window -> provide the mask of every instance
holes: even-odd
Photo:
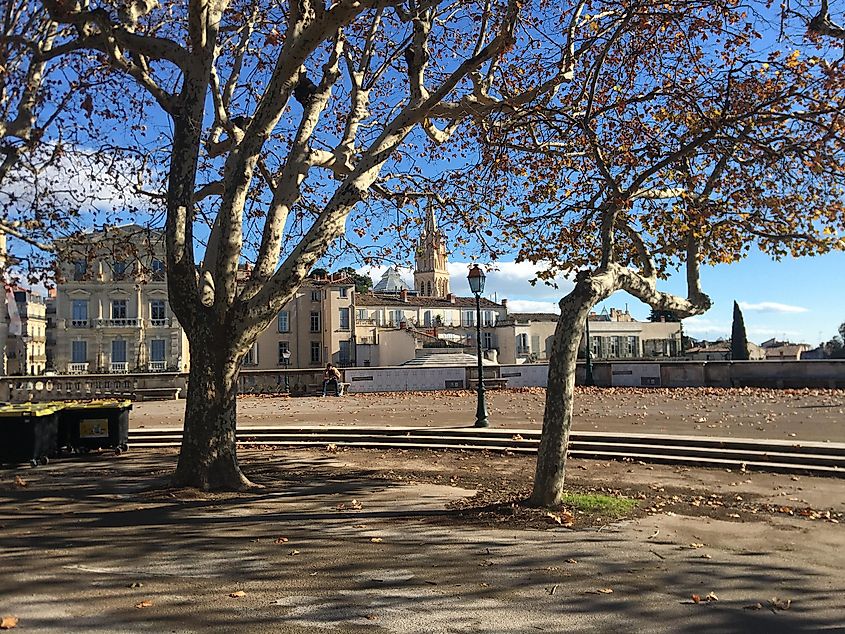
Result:
[[[350,330],[349,308],[339,308],[339,330]]]
[[[149,353],[151,362],[164,362],[165,360],[166,341],[162,339],[154,339],[149,341]]]
[[[348,287],[340,287],[339,290],[339,297],[342,298],[347,298],[348,296]]]
[[[88,300],[72,300],[72,325],[85,325],[88,319]]]
[[[463,326],[475,326],[475,311],[463,311]]]
[[[489,350],[493,348],[493,338],[492,333],[488,332],[483,332],[482,335],[483,349]]]
[[[321,301],[321,291],[319,290],[312,290],[311,293],[311,301],[313,302],[317,302]]]
[[[72,341],[71,352],[71,363],[83,363],[87,362],[87,341]]]
[[[317,341],[311,341],[310,344],[310,356],[311,364],[321,364],[321,343]]]
[[[627,336],[627,342],[626,346],[627,350],[627,354],[631,356],[637,356],[638,352],[637,337],[633,336]]]
[[[485,310],[482,314],[482,322],[483,326],[487,327],[491,327],[495,325],[495,320],[496,312],[489,310]]]
[[[278,332],[282,333],[290,331],[289,316],[289,311],[280,311],[278,315],[277,326],[278,324]]]
[[[257,341],[250,348],[246,354],[243,361],[243,365],[248,366],[252,366],[257,365],[258,361],[258,356]]]
[[[428,310],[424,312],[423,317],[423,323],[425,327],[430,327],[432,324],[432,315],[430,310]]]
[[[540,354],[540,337],[537,335],[531,335],[531,351],[536,354]]]
[[[356,320],[359,321],[363,321],[367,319],[367,310],[365,309],[358,309],[356,312]]]
[[[344,340],[339,342],[339,363],[343,365],[349,365],[351,362],[351,344],[349,340]]]
[[[591,355],[595,357],[599,356],[600,350],[600,337],[591,337],[591,345],[590,347],[591,351]]]
[[[610,339],[610,355],[613,357],[618,357],[620,350],[620,336],[612,336]]]
[[[521,334],[517,336],[517,353],[526,354],[529,352],[528,341],[528,334]]]
[[[127,319],[127,310],[128,300],[124,299],[117,299],[111,301],[111,319]]]
[[[163,321],[166,319],[166,315],[165,300],[150,300],[150,316],[151,320],[156,321]]]
[[[126,340],[118,339],[112,341],[111,350],[111,363],[126,363],[127,359],[127,351]]]
[[[122,279],[125,277],[128,266],[128,262],[121,260],[116,260],[112,265],[114,279]]]
[[[312,311],[310,314],[310,332],[320,332],[321,329],[320,324],[320,313]]]
[[[83,278],[86,274],[88,265],[87,260],[78,260],[74,262],[74,279],[79,280]]]
[[[278,365],[289,365],[290,361],[290,347],[288,341],[278,341]]]
[[[162,260],[156,259],[152,259],[150,268],[153,273],[164,273],[164,264]]]

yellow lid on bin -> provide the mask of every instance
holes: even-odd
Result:
[[[46,416],[54,414],[62,409],[61,404],[51,403],[30,403],[12,404],[0,406],[0,417],[7,418],[27,416]]]
[[[77,409],[97,409],[101,408],[118,409],[132,408],[132,400],[123,400],[113,399],[105,400],[81,401],[68,401],[61,404],[64,409],[76,410]]]

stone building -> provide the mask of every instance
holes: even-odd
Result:
[[[593,359],[632,359],[677,357],[681,349],[681,324],[670,322],[638,322],[627,312],[613,308],[606,312],[590,314],[590,351]],[[551,313],[511,313],[507,320],[498,323],[499,363],[507,364],[533,362],[547,362],[550,356],[553,338],[559,315]],[[582,337],[580,357],[584,357],[586,342]]]
[[[432,206],[427,207],[425,226],[418,243],[414,275],[414,283],[417,296],[425,297],[445,298],[450,292],[450,277],[448,271],[448,264],[445,235],[437,226]]]
[[[355,290],[354,282],[343,275],[331,275],[323,278],[311,277],[299,288],[294,298],[285,305],[276,318],[261,334],[244,361],[244,367],[249,369],[300,368],[317,367],[329,362],[341,367],[353,365],[355,361],[355,333],[354,312]]]
[[[56,336],[54,368],[61,373],[156,371],[187,371],[189,362],[187,340],[169,305],[165,275],[164,233],[132,224],[78,235],[60,243],[55,304]]]
[[[6,344],[6,372],[11,375],[39,375],[44,373],[47,364],[46,349],[46,335],[47,327],[45,301],[40,294],[21,288],[11,288],[6,294],[9,319],[9,326]]]

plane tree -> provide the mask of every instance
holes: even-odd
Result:
[[[590,0],[560,3],[483,0],[444,2],[436,0],[351,0],[282,2],[229,0],[112,1],[42,0],[53,21],[72,32],[55,43],[62,55],[85,60],[91,77],[120,77],[120,94],[91,87],[84,91],[83,109],[103,117],[113,103],[129,103],[134,109],[126,119],[163,132],[142,138],[163,179],[159,202],[166,213],[167,277],[171,306],[188,338],[191,358],[182,446],[174,479],[176,485],[237,489],[252,486],[238,466],[235,439],[237,380],[242,360],[258,336],[305,279],[310,269],[345,232],[351,213],[369,198],[380,197],[400,205],[411,196],[404,175],[417,172],[424,161],[450,159],[427,148],[457,137],[469,116],[491,116],[548,96],[568,80],[578,58],[609,33],[621,17],[613,2]],[[510,71],[520,65],[531,70],[530,79],[511,86]],[[553,46],[540,35],[539,26],[559,33]]]
[[[580,60],[571,83],[548,102],[493,120],[478,120],[478,134],[486,148],[477,169],[449,178],[461,195],[475,200],[479,214],[467,214],[466,223],[493,252],[516,248],[518,259],[536,263],[540,281],[564,273],[575,285],[559,302],[561,314],[553,337],[543,426],[531,503],[538,505],[558,505],[563,492],[568,438],[572,420],[577,352],[589,310],[618,291],[626,291],[658,311],[669,311],[681,318],[704,313],[713,303],[701,285],[700,266],[736,262],[755,249],[776,257],[812,255],[845,247],[843,112],[843,69],[812,41],[799,49],[771,44],[778,28],[732,4],[678,3],[657,10],[645,4],[627,4],[630,23],[605,45]],[[685,297],[661,290],[660,282],[676,269],[684,269],[687,291]]]

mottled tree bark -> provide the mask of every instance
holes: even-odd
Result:
[[[555,330],[550,360],[543,425],[536,466],[533,490],[529,503],[535,506],[555,506],[560,504],[563,492],[568,442],[572,421],[577,355],[585,322],[592,307],[616,289],[595,284],[591,277],[581,276],[573,290],[560,301],[561,314]]]
[[[174,486],[188,486],[208,490],[222,489],[229,490],[243,490],[255,486],[241,473],[236,454],[236,426],[239,359],[232,352],[224,332],[208,333],[190,344],[191,362],[188,384],[182,444],[176,471],[173,478]]]

